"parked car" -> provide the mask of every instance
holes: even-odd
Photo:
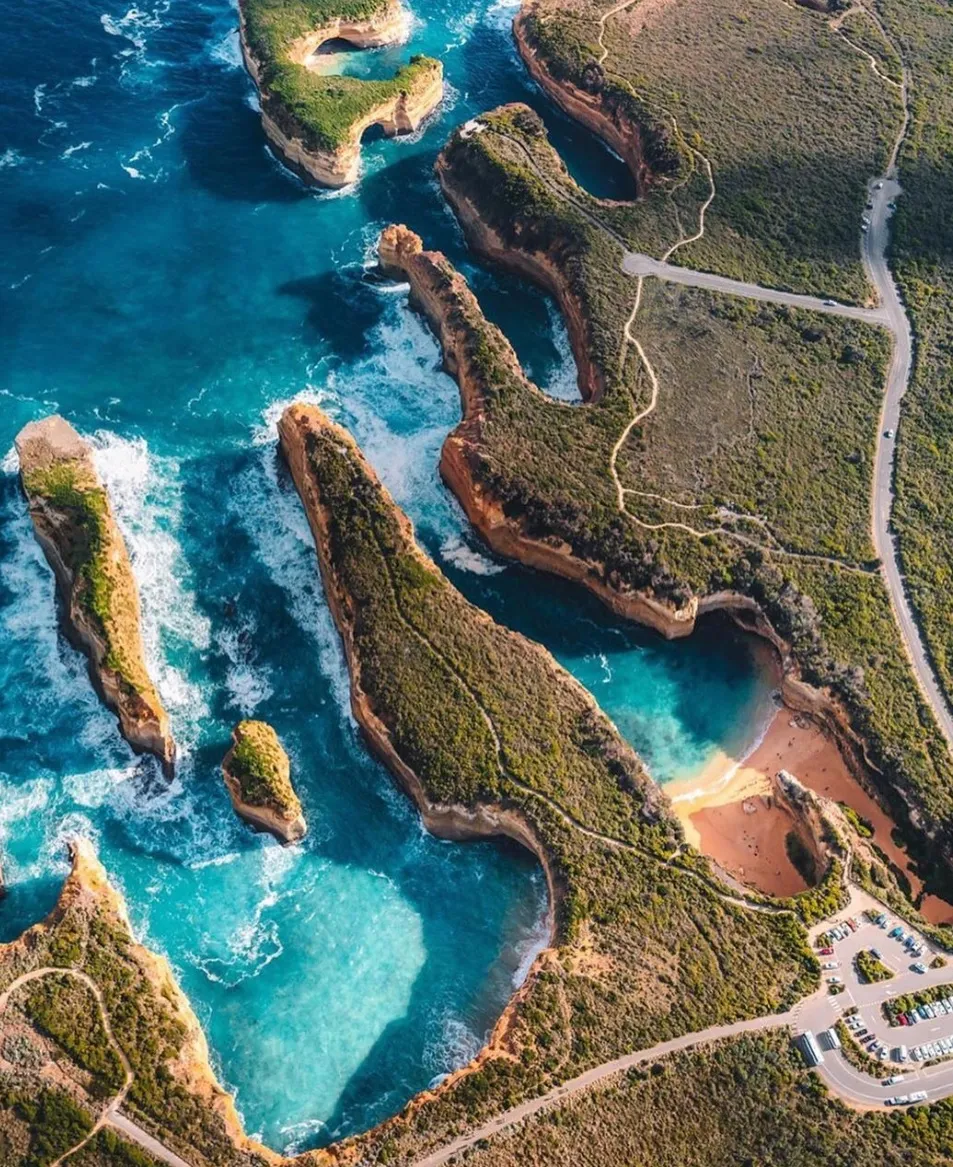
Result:
[[[927,970],[925,965],[921,962],[918,961],[912,965],[912,969],[919,974],[925,974]]]
[[[833,947],[826,946],[819,949],[819,954],[824,956],[828,956],[833,955],[834,951]]]
[[[822,964],[822,970],[829,971],[835,969],[839,967],[839,961],[827,961]]]
[[[915,1103],[922,1102],[927,1100],[927,1093],[923,1090],[914,1092],[909,1095],[909,1103]]]
[[[870,951],[871,955],[876,959],[881,960],[883,959],[880,951],[876,948],[871,947]]]
[[[827,983],[831,985],[842,985],[843,983],[842,979],[837,976],[831,976],[827,978]]]

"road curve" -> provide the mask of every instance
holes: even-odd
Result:
[[[0,995],[0,1014],[5,1010],[11,994],[24,985],[51,975],[70,977],[82,983],[93,993],[100,1011],[105,1033],[120,1059],[124,1075],[124,1082],[119,1092],[108,1102],[88,1133],[80,1142],[62,1154],[50,1166],[57,1167],[85,1146],[104,1126],[109,1125],[145,1149],[155,1158],[171,1167],[192,1167],[133,1121],[120,1114],[119,1109],[134,1081],[134,1074],[125,1052],[113,1033],[102,992],[96,982],[86,973],[69,967],[45,966],[29,971],[16,978]]]
[[[893,164],[887,176],[871,184],[870,193],[873,209],[870,213],[870,227],[863,240],[863,260],[870,279],[877,288],[894,340],[878,433],[873,479],[872,536],[903,642],[918,682],[949,744],[953,748],[953,717],[949,702],[939,683],[927,653],[906,591],[895,540],[891,527],[896,440],[902,398],[908,386],[912,367],[913,340],[911,327],[886,258],[889,236],[890,205],[901,192]],[[885,436],[888,431],[895,435],[889,439]]]
[[[623,258],[622,269],[627,274],[640,277],[655,277],[666,281],[772,303],[858,320],[870,324],[891,327],[889,313],[885,307],[872,308],[843,304],[813,296],[782,291],[668,263],[641,253],[627,252]]]

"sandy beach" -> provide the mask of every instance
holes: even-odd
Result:
[[[805,883],[787,856],[784,839],[794,823],[786,808],[768,804],[765,797],[771,793],[771,778],[783,767],[814,792],[848,805],[873,826],[875,843],[908,877],[916,895],[923,885],[911,870],[906,855],[891,838],[892,821],[851,774],[835,743],[809,722],[803,721],[790,711],[780,707],[763,728],[754,747],[738,762],[721,753],[695,778],[669,783],[666,789],[683,824],[689,841],[741,880],[769,894],[786,895],[804,889]],[[928,918],[953,918],[953,909],[934,897],[927,897]]]

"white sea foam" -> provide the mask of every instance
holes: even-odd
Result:
[[[58,635],[54,577],[33,534],[32,524],[19,492],[13,495],[0,513],[0,522],[11,541],[12,551],[0,561],[0,582],[11,598],[0,616],[0,626],[7,639],[6,660],[11,666],[18,659],[31,696],[30,702],[9,710],[11,732],[39,733],[68,715],[79,728],[77,736],[83,746],[112,742],[119,751],[126,751],[116,731],[115,719],[102,707],[89,682],[84,658]],[[6,455],[3,468],[9,473],[16,468],[16,459]]]
[[[71,146],[66,147],[62,152],[60,158],[65,159],[71,157],[75,154],[90,148],[93,142],[87,140]]]
[[[568,330],[561,312],[555,302],[547,297],[546,302],[551,338],[558,355],[558,362],[545,383],[539,386],[550,396],[564,401],[576,403],[581,401],[577,378],[577,369],[570,342]]]
[[[519,988],[523,983],[537,958],[548,946],[551,942],[551,918],[548,904],[538,917],[525,945],[520,954],[520,960],[513,974],[512,981],[514,989]]]
[[[423,1054],[424,1065],[433,1071],[435,1075],[429,1085],[433,1089],[451,1073],[473,1060],[481,1050],[485,1039],[475,1033],[459,1016],[447,1011],[436,1020],[438,1033],[427,1042]]]
[[[443,558],[459,569],[483,576],[489,576],[501,573],[506,570],[505,566],[495,562],[488,556],[471,547],[462,535],[454,534],[447,537],[441,545],[440,551]]]
[[[272,579],[288,596],[291,615],[298,625],[311,636],[317,648],[321,672],[330,679],[332,694],[343,716],[350,717],[348,678],[342,652],[326,603],[318,572],[312,535],[298,498],[293,489],[280,483],[275,442],[277,421],[291,400],[274,402],[265,412],[263,425],[254,432],[253,440],[261,449],[259,461],[238,478],[230,498],[230,505],[247,532]],[[334,405],[328,394],[311,388],[294,400],[309,401],[327,410]]]
[[[254,664],[254,648],[256,627],[250,616],[243,613],[236,626],[227,627],[217,634],[216,641],[219,648],[230,661],[226,676],[226,686],[229,692],[229,704],[237,708],[248,718],[258,706],[272,695],[273,691],[268,670]]]
[[[233,29],[213,42],[208,49],[208,57],[216,63],[230,69],[241,69],[243,65],[239,35],[237,29]]]
[[[520,9],[520,0],[494,0],[485,13],[483,23],[492,28],[509,32],[512,26],[513,19]]]
[[[0,170],[10,168],[14,168],[23,165],[27,159],[22,154],[12,148],[7,148],[0,157]]]
[[[63,779],[63,788],[74,804],[91,809],[100,807],[111,801],[118,785],[128,782],[134,778],[138,769],[138,762],[124,767],[99,769],[83,774],[70,775]]]
[[[283,1137],[282,1144],[282,1153],[286,1156],[295,1156],[306,1150],[312,1145],[315,1138],[325,1128],[326,1123],[319,1119],[308,1119],[279,1128]]]
[[[180,751],[196,741],[201,720],[209,714],[201,688],[170,662],[169,655],[190,656],[210,647],[210,623],[198,610],[194,594],[188,589],[188,571],[175,535],[181,520],[181,486],[177,461],[151,455],[144,439],[124,439],[108,431],[97,431],[92,438],[97,469],[108,489],[116,518],[128,546],[141,597],[143,639],[147,664],[172,721]]]

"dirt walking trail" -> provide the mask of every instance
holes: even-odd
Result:
[[[117,1094],[108,1102],[86,1136],[51,1163],[48,1167],[58,1167],[89,1143],[104,1126],[112,1126],[145,1149],[155,1158],[171,1167],[191,1167],[188,1163],[175,1154],[131,1120],[120,1114],[119,1110],[135,1080],[132,1068],[124,1051],[113,1033],[101,990],[94,980],[85,973],[71,968],[48,966],[32,970],[16,978],[0,995],[0,1015],[4,1011],[12,994],[22,986],[49,976],[68,977],[81,982],[91,991],[98,1005],[105,1033],[121,1064],[125,1080]]]

